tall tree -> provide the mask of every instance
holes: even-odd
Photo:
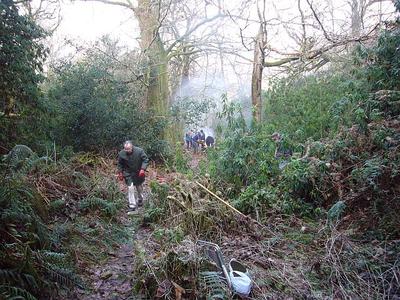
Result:
[[[170,14],[171,8],[173,1],[165,1],[138,0],[136,6],[129,0],[83,0],[86,1],[95,1],[125,7],[129,9],[133,12],[139,23],[140,35],[140,46],[146,61],[147,67],[146,73],[147,79],[147,89],[146,104],[149,109],[153,109],[158,115],[166,115],[170,104],[168,65],[171,58],[177,55],[176,51],[180,49],[180,47],[191,34],[204,24],[211,22],[219,17],[219,15],[196,22],[190,22],[190,24],[182,34],[174,35],[172,41],[168,44],[163,38],[161,30],[165,21]]]
[[[162,21],[166,17],[161,15],[162,11],[161,3],[157,4],[150,0],[138,0],[136,5],[129,0],[83,0],[86,1],[95,1],[118,6],[124,7],[132,11],[137,19],[139,24],[140,34],[140,45],[147,69],[145,71],[147,90],[145,102],[146,107],[153,110],[159,115],[165,115],[167,111],[169,97],[168,84],[168,67],[167,54],[159,31]]]
[[[168,81],[168,66],[167,53],[159,32],[162,20],[161,11],[161,7],[153,4],[155,3],[150,0],[138,0],[137,6],[132,8],[138,20],[141,35],[140,44],[142,50],[146,58],[148,67],[147,73],[148,89],[147,87],[146,103],[147,107],[155,110],[160,115],[164,115],[167,110],[169,98]]]
[[[262,112],[262,102],[261,98],[262,86],[262,78],[264,66],[266,45],[267,41],[267,34],[264,22],[259,24],[259,31],[257,35],[255,40],[254,53],[253,67],[251,85],[251,94],[252,104],[253,120],[257,122],[261,122]]]

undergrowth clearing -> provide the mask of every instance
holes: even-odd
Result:
[[[155,181],[151,183],[152,197],[147,206],[139,236],[136,242],[136,254],[138,261],[135,273],[137,284],[136,288],[148,298],[159,297],[169,299],[189,299],[206,298],[221,299],[221,285],[225,293],[223,298],[231,298],[230,291],[215,277],[213,283],[204,284],[204,272],[216,270],[207,263],[196,245],[197,240],[206,240],[219,244],[227,261],[234,257],[247,266],[255,283],[251,298],[256,299],[313,298],[317,299],[330,298],[350,298],[355,299],[390,298],[399,293],[397,278],[399,270],[398,261],[398,241],[376,241],[367,245],[363,241],[356,238],[357,233],[353,226],[343,226],[346,221],[338,221],[330,222],[326,219],[314,220],[301,219],[295,216],[281,215],[271,212],[261,226],[257,221],[242,216],[230,209],[206,190],[199,187],[195,180],[178,174],[170,174],[166,182],[160,184]],[[202,184],[213,191],[213,186],[207,178],[196,178]]]

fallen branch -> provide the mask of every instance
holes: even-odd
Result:
[[[170,200],[174,201],[183,211],[187,211],[188,209],[185,205],[176,198],[172,196],[167,196],[167,199]]]
[[[203,185],[200,183],[196,181],[195,183],[205,190],[210,194],[216,198],[218,200],[224,204],[233,211],[235,212],[246,219],[247,219],[257,224],[263,228],[267,230],[271,233],[275,235],[275,233],[273,232],[268,228],[267,227],[256,220],[244,214],[235,208],[230,204],[211,191]]]
[[[205,190],[210,194],[216,198],[223,203],[232,210],[236,212],[242,216],[246,218],[248,217],[242,213],[227,202],[215,194],[203,185],[196,181],[195,183],[197,184]]]

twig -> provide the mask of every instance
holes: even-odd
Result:
[[[148,261],[144,258],[143,259],[144,261],[146,266],[150,271],[154,277],[158,285],[160,285],[160,281],[156,275]]]
[[[215,194],[203,185],[200,183],[196,181],[195,183],[197,184],[204,189],[213,196],[223,203],[231,209],[236,212],[242,216],[246,218],[247,216],[242,213],[227,202]]]

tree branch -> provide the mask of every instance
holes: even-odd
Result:
[[[293,61],[299,60],[300,57],[287,57],[289,58],[278,59],[280,60],[272,61],[268,62],[264,61],[263,66],[266,67],[272,67],[281,66],[290,62]]]
[[[200,27],[205,24],[213,21],[221,17],[224,17],[224,15],[218,14],[211,18],[207,19],[205,19],[199,23],[195,25],[192,29],[188,29],[182,36],[178,38],[170,45],[166,51],[167,55],[176,45],[177,44],[183,40]],[[94,0],[96,1],[98,0]]]
[[[306,0],[310,8],[311,9],[314,16],[321,28],[326,39],[331,42],[335,43],[336,41],[331,38],[328,34],[319,18],[310,1],[308,0]]]
[[[375,26],[367,35],[357,38],[345,39],[331,44],[316,50],[314,50],[304,54],[300,53],[294,56],[286,58],[284,58],[274,61],[268,62],[264,61],[264,67],[272,67],[281,66],[290,62],[298,60],[301,58],[304,58],[310,60],[314,59],[322,55],[328,51],[337,47],[346,45],[346,44],[354,42],[361,42],[366,40],[369,38],[369,34],[372,33],[377,26]]]

